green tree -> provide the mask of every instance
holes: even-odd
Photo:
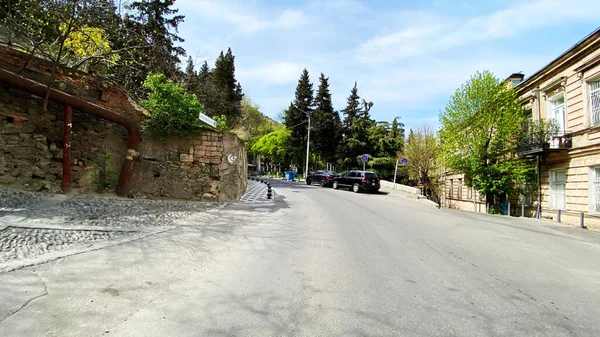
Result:
[[[389,153],[394,156],[398,151],[402,151],[404,144],[405,137],[404,134],[404,124],[399,121],[399,117],[394,117],[389,135],[393,142],[392,147],[394,149],[394,153]]]
[[[535,171],[531,163],[517,157],[517,143],[523,132],[522,125],[526,120],[514,89],[508,87],[488,71],[477,73],[458,89],[440,116],[440,125],[441,157],[445,165],[454,172],[465,174],[466,185],[473,187],[481,193],[486,195],[486,202],[490,207],[494,206],[494,197],[514,194],[522,183],[529,183],[535,180]]]
[[[284,124],[291,132],[290,141],[291,145],[294,150],[294,159],[296,163],[301,163],[304,161],[307,132],[307,126],[303,125],[302,123],[306,122],[308,118],[304,112],[312,113],[313,105],[313,85],[310,81],[310,77],[307,69],[304,69],[301,75],[296,88],[294,101],[290,103],[289,107],[285,112],[285,117]]]
[[[194,64],[191,56],[187,59],[187,63],[185,73],[185,87],[187,92],[190,93],[197,94],[199,89],[199,77],[196,71],[195,70]]]
[[[200,90],[199,98],[206,108],[207,114],[213,116],[218,115],[222,115],[226,116],[230,127],[236,126],[242,116],[241,103],[243,96],[241,85],[236,79],[235,74],[235,59],[230,48],[225,53],[221,52],[215,63],[215,68],[209,71],[207,63],[203,65],[199,74]]]
[[[186,92],[183,86],[175,83],[162,74],[150,74],[143,85],[148,92],[148,98],[139,103],[148,110],[149,115],[142,123],[142,130],[154,132],[161,136],[176,135],[187,136],[197,134],[205,124],[198,119],[198,115],[203,111],[202,107],[194,95]]]
[[[137,26],[141,29],[141,34],[147,41],[150,47],[145,53],[149,58],[144,60],[148,72],[159,73],[165,74],[168,78],[173,79],[180,75],[178,65],[181,56],[185,56],[185,50],[176,44],[185,41],[175,33],[177,33],[179,24],[183,22],[185,17],[177,14],[179,10],[174,8],[175,0],[139,0],[131,2],[129,7],[131,13],[130,18],[138,24]]]
[[[249,97],[245,96],[243,97],[241,111],[242,109],[242,116],[238,125],[233,131],[243,140],[246,142],[246,147],[250,150],[255,142],[261,137],[275,130],[278,125],[279,124],[264,115],[260,110],[259,104],[254,103]]]
[[[281,127],[276,130],[269,133],[261,137],[255,142],[251,148],[251,152],[262,156],[267,161],[276,165],[280,165],[287,162],[290,158],[290,154],[292,153],[291,134],[291,130]]]
[[[439,188],[439,175],[437,174],[438,164],[438,140],[434,132],[427,126],[422,126],[415,132],[411,131],[401,156],[407,158],[408,162],[405,167],[411,180],[416,181],[424,187],[425,194],[437,201],[437,197]]]
[[[337,153],[337,148],[341,138],[340,119],[339,114],[333,109],[331,94],[329,88],[328,79],[321,72],[319,87],[314,101],[315,107],[311,117],[311,139],[315,152],[328,162],[333,162]]]

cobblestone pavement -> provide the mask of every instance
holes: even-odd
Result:
[[[250,180],[249,179],[246,193],[242,197],[240,201],[242,203],[273,203],[275,193],[273,188],[272,190],[272,199],[267,199],[267,195],[268,187],[266,183],[261,183],[259,178],[253,178],[260,181]]]
[[[31,258],[59,251],[65,251],[71,248],[91,247],[100,243],[119,241],[170,226],[176,221],[192,213],[205,211],[220,205],[203,203],[165,200],[125,199],[112,196],[68,196],[26,192],[0,188],[0,270],[2,270],[2,264],[20,259]]]

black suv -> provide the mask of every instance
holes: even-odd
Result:
[[[341,177],[341,175],[332,171],[320,170],[318,170],[311,175],[309,175],[305,182],[309,185],[314,184],[312,183],[318,184],[322,187],[329,186],[331,186],[335,177]]]
[[[336,189],[343,187],[350,188],[353,192],[357,193],[363,191],[377,192],[380,188],[380,181],[379,177],[375,173],[367,171],[358,171],[354,170],[346,173],[342,176],[337,178],[334,178],[333,183],[333,188]]]

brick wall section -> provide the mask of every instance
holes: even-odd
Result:
[[[146,139],[142,141],[141,151],[145,159],[135,166],[133,186],[135,195],[159,198],[173,198],[191,200],[214,201],[237,201],[246,189],[247,179],[247,164],[244,144],[237,136],[231,133],[224,133],[206,130],[199,136],[194,138],[184,137],[171,137],[165,140],[157,138]]]

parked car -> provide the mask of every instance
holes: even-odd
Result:
[[[346,173],[340,177],[334,178],[332,185],[334,189],[343,188],[348,188],[357,193],[362,191],[377,192],[380,188],[380,180],[378,176],[374,172],[353,170]]]
[[[318,170],[311,175],[309,175],[305,182],[309,185],[314,184],[318,184],[322,187],[328,186],[332,186],[335,177],[341,177],[341,175],[337,173],[332,171],[322,170]]]

